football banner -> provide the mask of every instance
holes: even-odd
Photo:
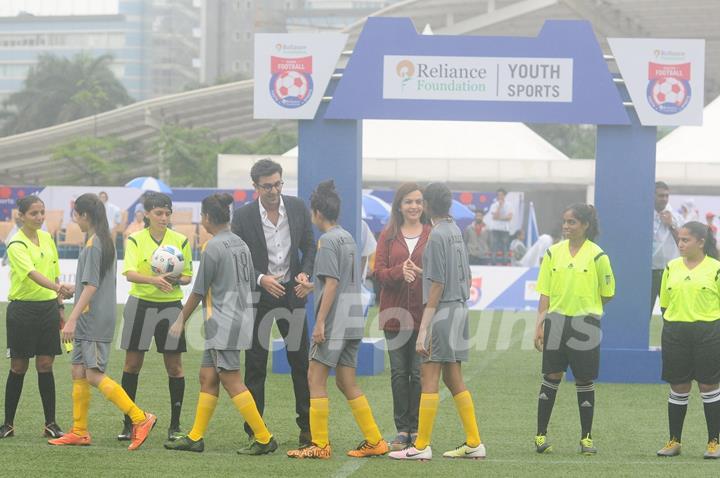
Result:
[[[254,89],[254,118],[273,119],[313,119],[324,94],[347,39],[347,34],[329,33],[320,34],[255,34]]]
[[[607,38],[641,123],[647,126],[670,125],[701,125],[704,103],[704,83],[705,39],[645,39]]]

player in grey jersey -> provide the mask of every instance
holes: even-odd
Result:
[[[300,281],[296,289],[298,296],[303,297],[315,288],[315,325],[313,330],[308,377],[310,392],[310,429],[312,442],[310,446],[288,451],[288,457],[295,458],[329,459],[331,455],[328,430],[329,403],[327,388],[327,380],[332,367],[336,372],[336,384],[347,400],[364,438],[357,448],[347,452],[348,456],[359,458],[382,455],[388,452],[389,446],[382,437],[366,398],[356,381],[357,355],[364,330],[362,308],[360,298],[360,281],[356,243],[351,235],[337,224],[340,208],[340,199],[332,180],[319,184],[311,197],[312,221],[323,234],[318,241],[318,249],[313,270],[316,277],[314,285],[305,279]]]
[[[200,371],[200,391],[195,419],[192,430],[186,435],[174,441],[167,441],[164,446],[171,450],[202,452],[204,448],[204,436],[217,404],[221,383],[237,409],[251,428],[255,439],[248,445],[237,452],[246,455],[261,455],[273,452],[279,447],[259,413],[255,402],[244,382],[240,370],[240,351],[248,348],[251,344],[254,319],[252,293],[254,286],[253,264],[248,246],[241,238],[229,231],[230,207],[233,202],[233,197],[226,193],[210,195],[203,200],[201,209],[202,225],[213,237],[206,244],[202,253],[198,273],[190,296],[170,331],[172,337],[180,337],[186,322],[202,300],[204,311],[205,348]]]
[[[444,453],[443,457],[477,459],[484,458],[486,454],[485,446],[481,443],[472,398],[462,378],[461,363],[468,360],[468,311],[466,303],[469,296],[471,277],[467,253],[460,230],[449,213],[452,202],[452,195],[446,184],[432,183],[423,191],[427,210],[433,226],[423,256],[423,298],[425,306],[416,344],[416,350],[423,358],[421,377],[422,394],[420,399],[418,435],[414,444],[406,449],[389,453],[391,458],[410,460],[428,460],[432,458],[430,442],[435,417],[439,403],[439,382],[441,376],[452,394],[466,434],[465,442],[453,450]]]

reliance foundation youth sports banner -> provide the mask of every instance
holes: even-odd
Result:
[[[649,39],[607,38],[641,123],[646,126],[665,125],[702,125],[704,99],[705,39]]]
[[[347,39],[347,34],[331,33],[320,34],[255,34],[254,95],[254,118],[275,119],[313,119],[324,94]]]

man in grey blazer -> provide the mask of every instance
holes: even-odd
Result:
[[[232,231],[243,239],[249,246],[255,271],[255,277],[260,293],[257,304],[252,348],[245,351],[245,382],[253,397],[262,416],[265,404],[265,385],[271,326],[274,320],[285,341],[294,389],[297,416],[296,421],[300,429],[299,446],[310,445],[308,369],[308,343],[305,298],[298,297],[295,290],[298,277],[304,275],[307,279],[311,277],[316,248],[309,211],[301,199],[282,194],[282,166],[269,159],[261,159],[251,167],[251,176],[258,198],[235,211],[232,220]],[[250,427],[245,423],[245,431],[251,436]]]

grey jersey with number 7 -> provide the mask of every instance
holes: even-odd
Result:
[[[423,301],[427,304],[430,288],[433,282],[442,283],[444,287],[440,302],[451,302],[456,301],[465,302],[469,297],[469,290],[470,268],[466,249],[461,232],[453,220],[449,219],[440,222],[434,226],[430,234],[423,256]]]
[[[252,297],[254,286],[254,269],[249,248],[241,238],[228,230],[220,232],[207,242],[202,252],[198,271],[193,287],[193,292],[203,296],[203,301],[205,320],[205,349],[224,350],[245,350],[251,346],[254,323],[254,313]]]
[[[355,339],[363,337],[364,329],[364,318],[360,290],[360,279],[356,244],[352,236],[340,226],[336,226],[323,234],[318,241],[318,248],[314,264],[314,272],[316,276],[314,302],[316,316],[326,288],[327,278],[335,278],[338,282],[336,295],[332,306],[325,320],[325,339]]]

